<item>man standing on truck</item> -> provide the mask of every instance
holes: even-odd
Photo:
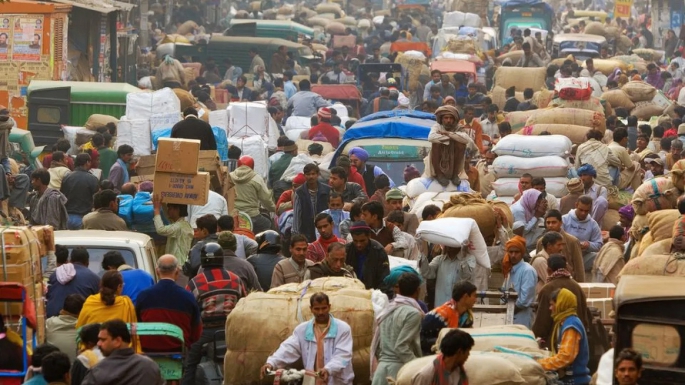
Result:
[[[288,101],[288,106],[289,116],[295,116],[306,117],[308,118],[317,113],[318,109],[324,107],[329,107],[330,103],[323,98],[318,94],[311,92],[311,83],[306,79],[299,82],[300,91],[293,95]]]

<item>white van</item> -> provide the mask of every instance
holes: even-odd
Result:
[[[75,247],[85,247],[89,253],[89,269],[100,276],[104,273],[101,266],[103,255],[109,251],[120,251],[127,264],[135,268],[147,271],[157,280],[155,269],[157,259],[154,242],[148,235],[136,232],[125,231],[83,230],[71,231],[65,230],[63,231],[55,231],[55,243],[67,247],[70,253]]]

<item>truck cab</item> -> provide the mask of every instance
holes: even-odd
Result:
[[[501,13],[499,19],[500,40],[503,44],[509,35],[512,28],[522,29],[531,28],[535,28],[543,30],[551,31],[554,23],[555,15],[553,9],[546,3],[540,0],[510,0],[502,3],[501,8]]]

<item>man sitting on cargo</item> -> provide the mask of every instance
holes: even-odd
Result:
[[[289,116],[311,117],[312,115],[316,114],[319,108],[325,107],[329,107],[331,104],[318,94],[311,92],[311,84],[307,79],[300,81],[299,86],[300,90],[288,100],[288,106]]]
[[[538,55],[532,51],[531,45],[527,41],[521,45],[523,52],[524,50],[524,55],[520,59],[516,65],[516,67],[532,68],[533,67],[544,67],[544,64]]]
[[[475,342],[471,335],[458,329],[449,331],[443,338],[440,343],[439,349],[440,353],[434,360],[412,375],[411,385],[425,385],[440,384],[453,385],[468,384],[468,378],[463,366],[466,361]]]
[[[451,290],[451,296],[449,300],[445,302],[439,302],[438,306],[427,314],[423,319],[421,326],[421,340],[422,350],[424,354],[431,354],[431,350],[438,338],[440,331],[444,328],[469,328],[473,327],[473,314],[472,310],[477,300],[477,287],[469,281],[463,281],[454,285]]]
[[[354,377],[352,362],[352,335],[350,326],[343,321],[335,318],[330,314],[331,307],[329,298],[325,293],[319,292],[313,294],[310,298],[310,308],[313,319],[297,326],[290,337],[281,344],[278,350],[267,358],[267,363],[261,367],[260,374],[262,380],[266,372],[294,364],[301,359],[307,371],[316,372],[317,384],[340,385],[352,385]]]

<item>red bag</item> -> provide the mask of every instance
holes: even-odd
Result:
[[[555,91],[560,98],[566,100],[574,100],[581,101],[590,99],[593,91],[590,83],[587,79],[575,78],[563,78],[561,79],[557,79],[555,83]]]

